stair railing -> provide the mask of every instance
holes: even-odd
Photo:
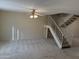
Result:
[[[53,16],[48,16],[49,21],[48,19],[48,25],[52,27],[57,35],[59,39],[57,40],[60,42],[61,46],[62,46],[64,34],[63,33],[59,26],[57,24],[52,17]]]

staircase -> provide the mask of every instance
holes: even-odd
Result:
[[[75,21],[76,21],[79,16],[75,15],[74,15],[66,21],[62,24],[61,23],[60,27],[64,28],[68,26],[74,22]]]
[[[59,48],[69,48],[70,46],[68,42],[64,36],[64,35],[60,28],[56,23],[50,15],[48,18],[49,19],[48,23],[49,24],[45,26],[46,28],[50,30],[51,33],[54,38],[55,41]]]

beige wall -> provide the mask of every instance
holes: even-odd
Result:
[[[15,33],[14,31],[15,35],[15,38],[13,39],[17,39],[17,33],[16,35],[17,31],[18,29],[19,31],[19,38],[22,39],[40,39],[45,38],[45,30],[44,25],[47,24],[47,17],[46,16],[40,17],[37,19],[30,19],[28,15],[25,14],[27,13],[21,13],[13,12],[1,11],[0,14],[0,36],[1,40],[12,40],[12,27],[16,28],[15,29]]]

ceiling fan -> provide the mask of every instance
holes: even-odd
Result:
[[[35,19],[39,17],[40,16],[44,16],[40,10],[38,9],[29,9],[29,10],[26,8],[27,11],[29,11],[29,16],[31,19]]]
[[[40,13],[36,12],[36,9],[33,9],[31,13],[30,18],[38,18],[39,14]]]

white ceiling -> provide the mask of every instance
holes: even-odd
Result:
[[[38,9],[40,13],[44,14],[45,15],[57,13],[62,13],[63,12],[70,13],[79,14],[79,0],[0,0],[0,10],[7,10],[11,11],[15,11],[19,12],[17,11],[22,12],[27,12],[32,11],[29,9]]]

